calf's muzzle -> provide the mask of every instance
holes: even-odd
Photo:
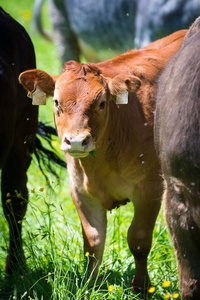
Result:
[[[71,156],[76,157],[84,157],[88,155],[89,153],[90,152],[95,149],[95,147],[91,134],[87,132],[81,132],[83,133],[74,134],[66,133],[64,134],[62,139],[61,150],[65,151],[63,152],[68,152]]]

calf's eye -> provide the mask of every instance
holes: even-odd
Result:
[[[99,109],[102,110],[105,108],[105,101],[102,101],[99,105]]]
[[[56,108],[59,104],[58,100],[55,100],[56,101],[54,101]]]

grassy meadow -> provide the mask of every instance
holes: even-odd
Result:
[[[131,203],[108,214],[108,220],[107,237],[103,262],[99,272],[98,280],[93,281],[86,277],[88,257],[84,255],[81,228],[79,218],[70,195],[68,175],[66,170],[57,169],[58,179],[50,174],[48,176],[53,189],[49,185],[45,178],[40,171],[34,158],[28,172],[29,204],[26,217],[23,221],[23,243],[29,271],[22,269],[22,275],[14,275],[10,277],[5,277],[5,261],[8,244],[8,228],[1,206],[0,210],[0,300],[22,299],[33,300],[65,300],[70,299],[83,300],[114,299],[140,299],[140,295],[132,294],[131,289],[131,281],[134,275],[134,260],[129,250],[126,239],[127,231],[132,219],[134,211]],[[176,264],[173,247],[167,229],[162,210],[161,210],[155,228],[152,248],[149,258],[148,268],[152,282],[152,287],[149,294],[151,299],[180,299]],[[40,37],[34,30],[32,19],[33,0],[1,0],[2,7],[25,27],[32,39],[35,49],[38,68],[46,71],[52,75],[60,72],[61,64],[54,45]],[[40,108],[40,119],[53,125],[53,105],[49,100],[47,106]],[[43,8],[43,21],[49,29],[47,6],[45,1]],[[59,148],[59,142],[56,138],[53,144],[63,158]]]

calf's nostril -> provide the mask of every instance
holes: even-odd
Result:
[[[66,138],[65,137],[65,142],[67,145],[71,145],[71,142]]]
[[[82,145],[82,146],[86,146],[88,144],[90,137],[88,136],[83,140]]]

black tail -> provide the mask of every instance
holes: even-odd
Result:
[[[45,171],[47,171],[53,174],[57,177],[59,177],[58,176],[55,170],[55,166],[66,168],[66,162],[60,158],[59,157],[55,149],[52,145],[51,143],[53,140],[52,136],[57,136],[56,130],[53,127],[45,125],[44,123],[39,121],[38,124],[38,133],[36,137],[35,144],[35,149],[34,153],[36,157],[39,167],[44,176],[45,176],[46,180],[48,180],[48,176],[46,175]],[[52,150],[50,150],[44,147],[41,142],[40,138],[37,136],[39,136],[46,141]]]

